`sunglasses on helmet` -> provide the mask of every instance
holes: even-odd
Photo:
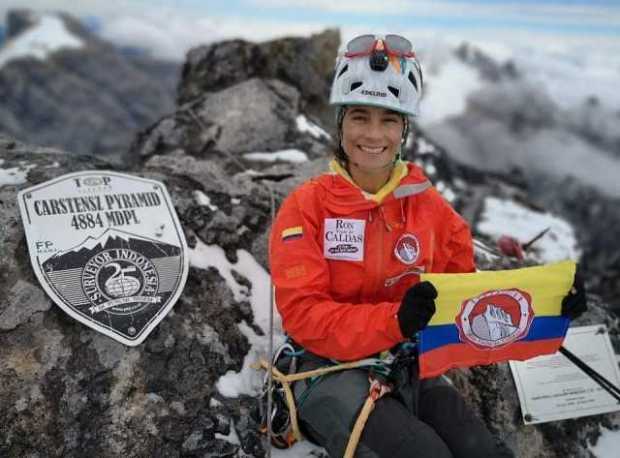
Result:
[[[386,35],[382,38],[371,34],[365,34],[357,37],[348,42],[345,53],[345,56],[349,58],[370,55],[376,50],[380,51],[383,50],[390,56],[412,58],[416,58],[412,44],[409,40],[399,35],[393,34]]]

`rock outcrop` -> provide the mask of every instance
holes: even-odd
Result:
[[[304,102],[303,110],[319,120],[324,125],[330,126],[333,116],[326,104],[329,92],[340,39],[338,30],[327,30],[308,39],[302,38],[287,38],[256,44],[241,40],[227,41],[194,48],[188,54],[183,70],[178,93],[178,101],[180,105],[190,102],[208,92],[219,91],[255,77],[263,79],[278,79],[294,87],[299,91]]]

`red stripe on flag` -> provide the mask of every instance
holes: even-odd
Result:
[[[477,365],[484,365],[511,360],[526,360],[539,355],[555,353],[563,343],[564,338],[558,338],[533,341],[525,341],[517,342],[495,350],[480,350],[468,344],[449,344],[424,353],[419,356],[420,378],[437,377],[453,367],[465,367]]]

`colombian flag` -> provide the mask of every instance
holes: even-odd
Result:
[[[462,274],[421,274],[421,281],[429,280],[438,290],[437,310],[427,327],[420,333],[419,360],[421,378],[438,376],[451,368],[488,364],[510,360],[526,360],[539,355],[555,353],[561,345],[569,325],[569,320],[561,316],[561,301],[572,287],[576,266],[571,260],[553,264],[505,271],[490,271]]]

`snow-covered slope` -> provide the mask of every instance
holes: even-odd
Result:
[[[64,22],[58,17],[53,15],[41,15],[38,19],[38,25],[19,35],[13,39],[8,40],[0,50],[0,68],[12,60],[30,58],[44,60],[51,54],[62,49],[75,49],[83,47],[84,43],[76,36],[66,29]]]

